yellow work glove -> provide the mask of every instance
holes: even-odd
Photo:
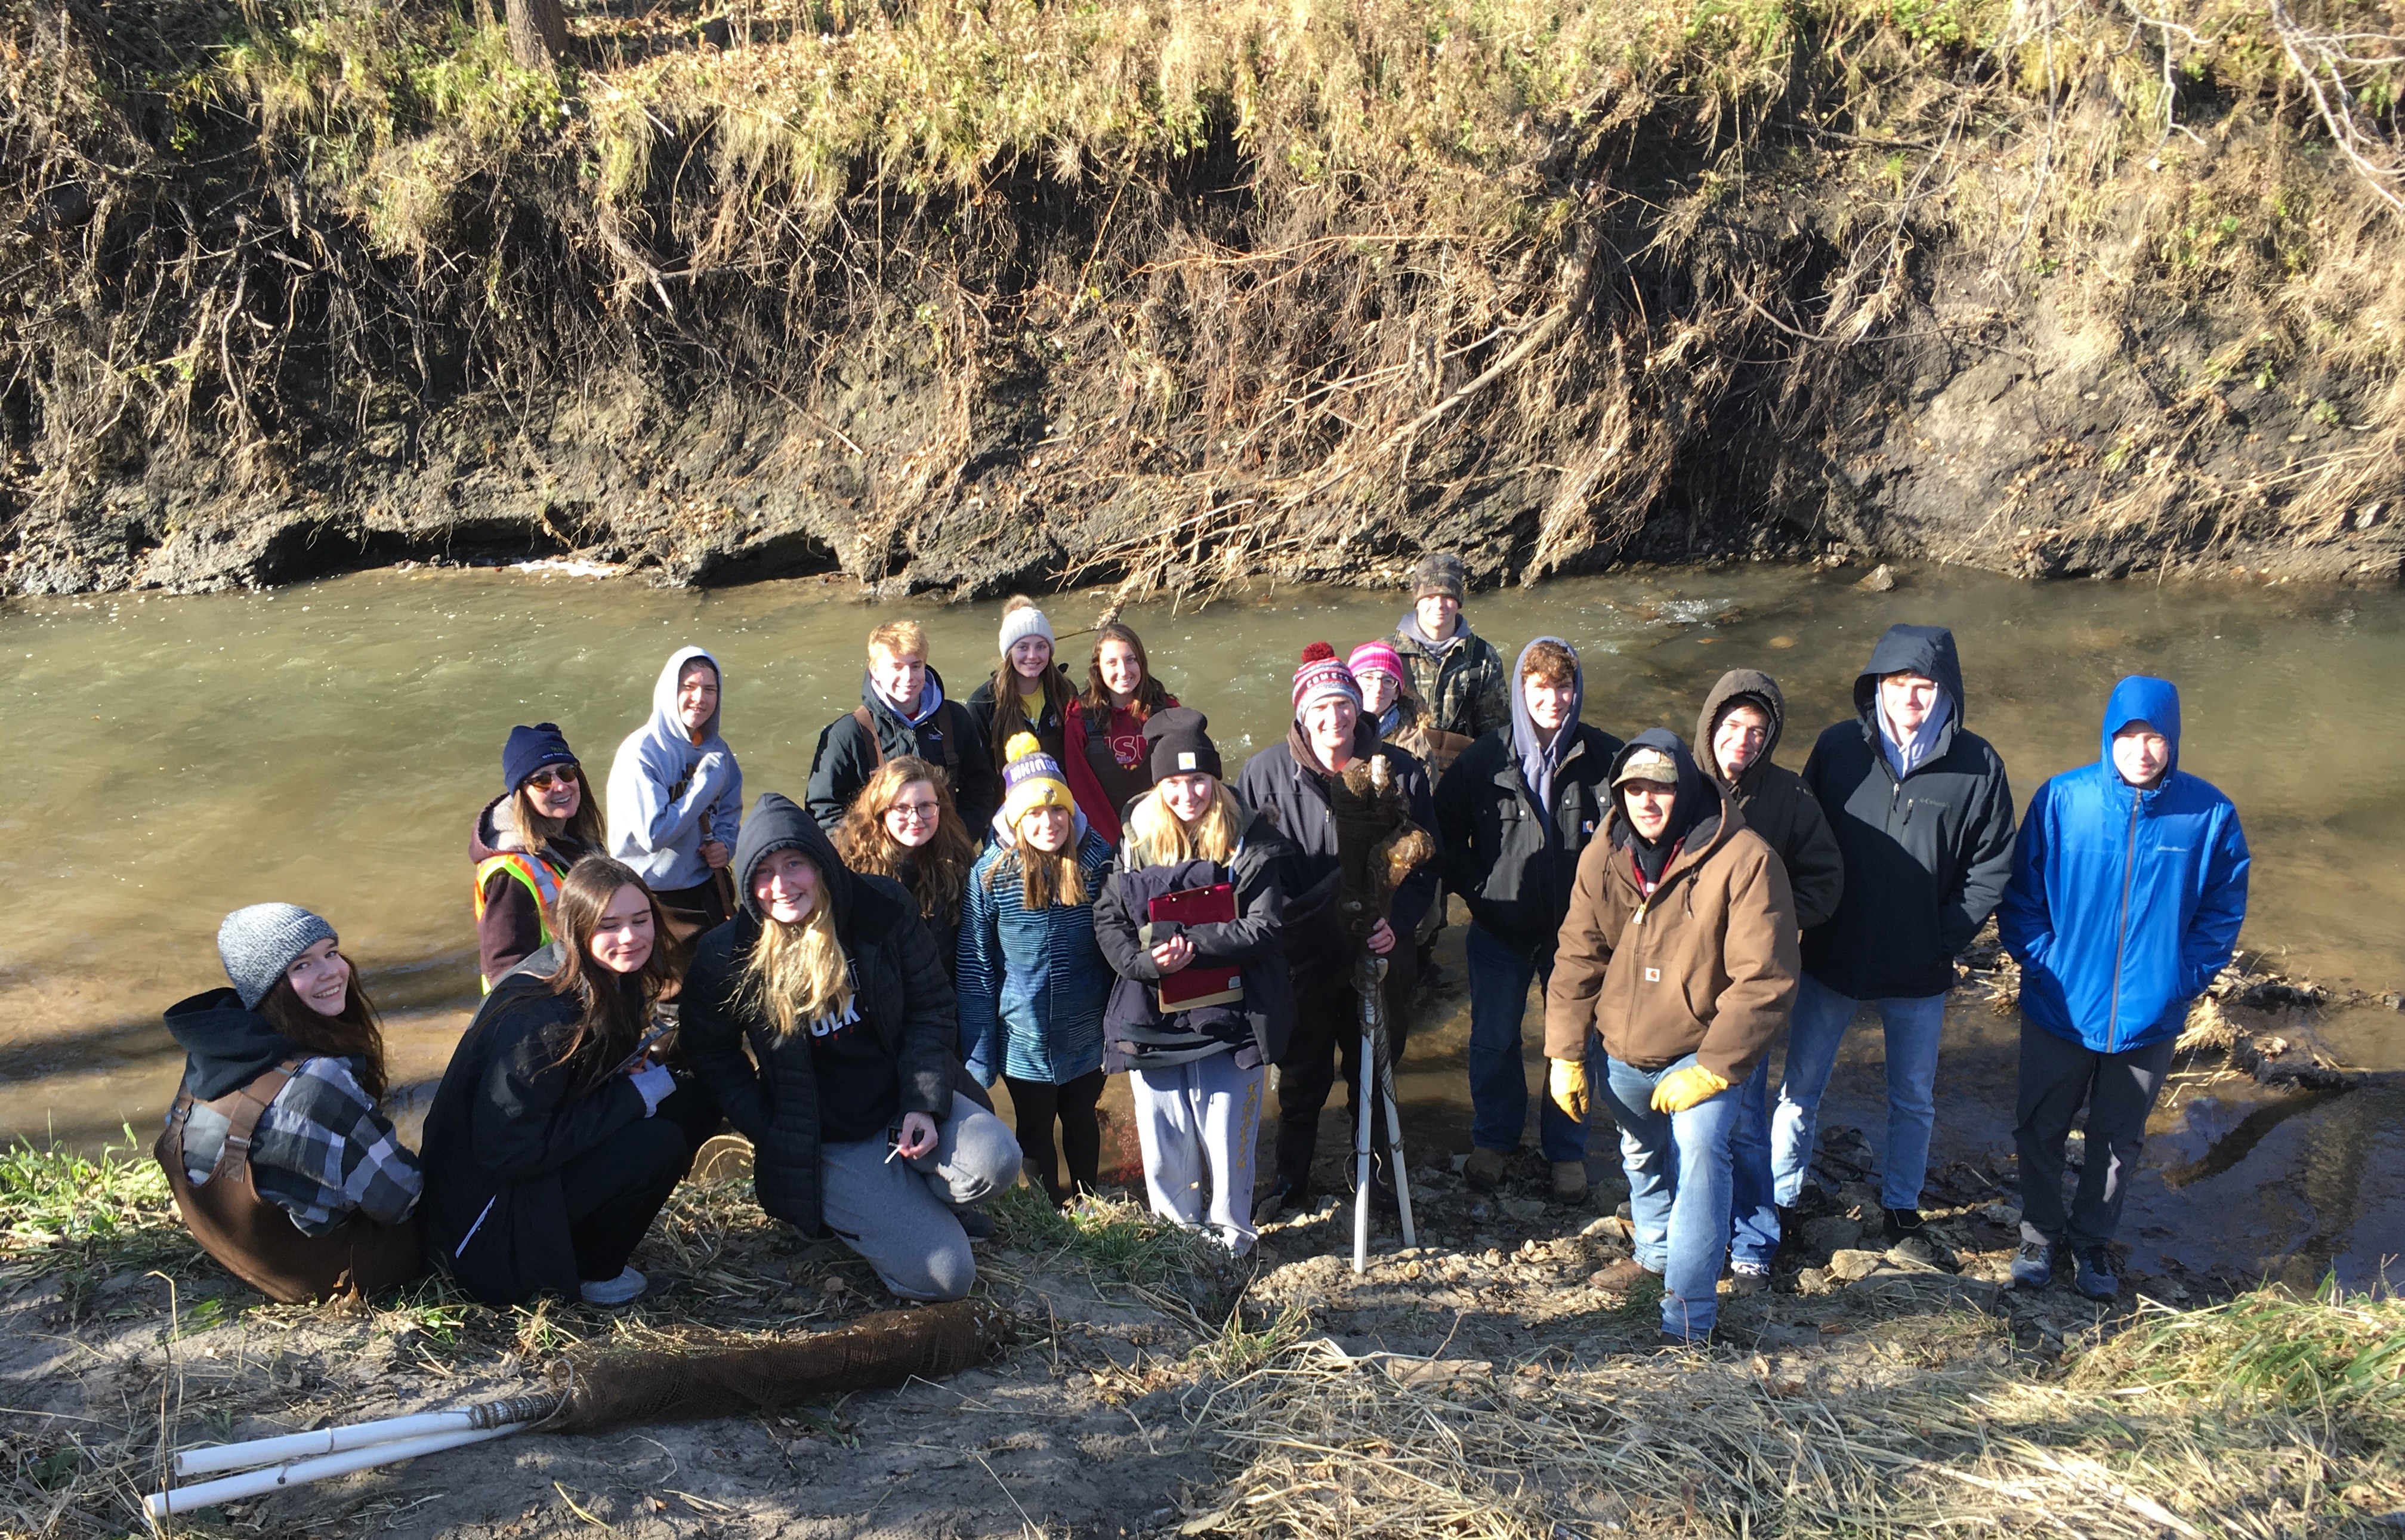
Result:
[[[1669,1113],[1683,1111],[1728,1089],[1729,1081],[1698,1065],[1691,1065],[1667,1074],[1656,1084],[1651,1098],[1651,1106],[1656,1111]]]
[[[1548,1094],[1552,1101],[1572,1120],[1583,1123],[1589,1109],[1589,1093],[1585,1063],[1579,1060],[1556,1059],[1549,1059]]]

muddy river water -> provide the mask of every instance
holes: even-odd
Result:
[[[180,1064],[158,1016],[166,1003],[222,981],[212,942],[219,916],[239,904],[287,898],[329,915],[387,1010],[400,1079],[423,1084],[438,1074],[477,996],[466,842],[473,813],[499,790],[499,748],[512,723],[556,720],[598,778],[619,739],[640,723],[659,663],[681,643],[710,646],[726,665],[723,730],[743,763],[747,791],[801,794],[819,729],[859,699],[862,635],[879,619],[908,612],[925,622],[948,688],[963,699],[992,660],[998,605],[864,604],[848,586],[804,579],[696,594],[553,572],[415,569],[366,573],[262,594],[17,601],[0,609],[0,721],[7,723],[8,795],[0,803],[0,885],[11,918],[0,952],[0,1137],[95,1144],[155,1128]],[[1568,636],[1586,661],[1586,718],[1623,735],[1659,724],[1690,735],[1701,695],[1725,668],[1764,667],[1782,681],[1792,715],[1780,759],[1798,766],[1818,728],[1849,713],[1849,683],[1879,630],[1896,620],[1951,625],[1962,643],[1969,724],[2003,751],[2020,803],[2046,775],[2094,757],[2103,694],[2126,671],[2168,675],[2184,690],[2183,763],[2237,798],[2257,859],[2243,946],[2270,953],[2287,974],[2377,996],[2405,985],[2405,595],[2105,583],[2035,586],[1958,570],[1905,571],[1892,592],[1861,592],[1854,572],[1750,567],[1578,579],[1473,598],[1470,620],[1507,653],[1538,633]],[[2191,1084],[2166,1101],[2125,1236],[2149,1260],[2368,1283],[2405,1247],[2405,1014],[2372,1004],[2292,1022],[2343,1062],[2387,1073],[2359,1090],[2317,1098]],[[1130,611],[1169,687],[1209,713],[1229,770],[1284,731],[1294,657],[1312,639],[1349,646],[1391,629],[1398,596],[1266,588],[1180,614],[1162,604]],[[1934,1166],[2009,1150],[2014,1024],[1964,1000],[1950,1014]],[[1432,1157],[1467,1148],[1466,1001],[1459,990],[1431,999],[1400,1078],[1415,1142]],[[1823,1117],[1881,1139],[1876,1031],[1856,1029]],[[1062,632],[1093,623],[1102,596],[1068,593],[1047,604]],[[1440,955],[1460,969],[1458,925]],[[1086,643],[1063,639],[1081,675]]]

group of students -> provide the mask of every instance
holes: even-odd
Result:
[[[1774,763],[1786,705],[1767,674],[1733,671],[1706,696],[1692,744],[1659,728],[1624,741],[1583,721],[1583,670],[1568,641],[1539,637],[1510,666],[1465,623],[1463,565],[1442,554],[1421,562],[1398,631],[1343,656],[1315,643],[1293,676],[1289,731],[1227,780],[1205,717],[1167,694],[1128,627],[1100,627],[1082,690],[1068,679],[1045,613],[1023,598],[1005,608],[995,669],[963,704],[949,699],[914,621],[872,631],[859,704],[821,733],[803,804],[768,792],[744,809],[740,768],[718,733],[722,670],[707,651],[680,649],[659,675],[651,719],[620,745],[600,810],[556,726],[517,727],[470,841],[485,1002],[453,1054],[415,1156],[391,1135],[377,1017],[324,919],[284,904],[228,915],[218,943],[231,982],[168,1011],[189,1069],[159,1149],[189,1225],[231,1268],[279,1298],[380,1286],[431,1264],[495,1305],[552,1293],[616,1304],[646,1287],[627,1259],[707,1137],[728,1123],[750,1142],[761,1208],[809,1234],[840,1236],[904,1299],[956,1299],[971,1286],[988,1197],[1029,1173],[1060,1203],[1098,1185],[1104,1081],[1128,1072],[1151,1208],[1244,1252],[1266,1217],[1310,1204],[1319,1119],[1339,1074],[1358,1085],[1356,970],[1337,918],[1341,869],[1329,784],[1357,760],[1376,759],[1442,855],[1401,883],[1367,945],[1385,958],[1389,1053],[1404,1053],[1413,990],[1448,890],[1467,905],[1474,1186],[1500,1182],[1529,1112],[1520,1038],[1530,986],[1541,989],[1547,1076],[1538,1137],[1558,1197],[1582,1197],[1590,1112],[1609,1109],[1630,1185],[1635,1252],[1606,1282],[1660,1281],[1664,1334],[1684,1343],[1709,1337],[1721,1278],[1748,1292],[1825,1195],[1807,1183],[1816,1115],[1847,1026],[1866,1005],[1884,1024],[1889,1117],[1881,1176],[1888,1239],[1919,1250],[1943,1002],[1960,953],[1993,912],[2023,973],[2021,1284],[2043,1285],[2065,1257],[2085,1293],[2116,1292],[2107,1242],[2187,1006],[2229,959],[2243,917],[2249,856],[2229,800],[2177,766],[2178,696],[2167,681],[2130,677],[2111,693],[2097,764],[2049,780],[2018,826],[2002,759],[1969,729],[1953,637],[1936,627],[1892,627],[1855,682],[1855,715],[1822,731],[1799,775]],[[1272,1068],[1279,1101],[1273,1179],[1257,1197],[1253,1165]],[[2061,1193],[2066,1134],[2085,1106],[2088,1156],[2071,1206]],[[1785,1071],[1773,1095],[1766,1061],[1784,1038]]]

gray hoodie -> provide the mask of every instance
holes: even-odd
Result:
[[[622,742],[612,764],[606,795],[609,853],[634,869],[655,892],[697,887],[709,879],[710,869],[698,854],[701,843],[712,839],[732,847],[738,838],[742,804],[742,777],[736,757],[719,735],[720,713],[714,712],[696,739],[686,733],[677,711],[678,678],[685,664],[700,658],[718,671],[723,711],[725,673],[712,654],[688,645],[672,654],[655,682],[650,720]]]

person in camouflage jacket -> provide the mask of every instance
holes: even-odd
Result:
[[[1425,558],[1413,572],[1413,608],[1399,620],[1392,644],[1410,671],[1413,690],[1427,708],[1428,727],[1474,740],[1511,723],[1506,666],[1494,645],[1471,632],[1459,612],[1466,589],[1466,572],[1458,556],[1437,552]]]

